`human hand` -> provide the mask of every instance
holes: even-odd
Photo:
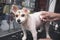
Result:
[[[39,12],[41,13],[40,16],[41,20],[46,21],[53,21],[58,20],[57,14],[55,13],[44,11]]]

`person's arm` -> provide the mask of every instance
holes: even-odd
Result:
[[[59,18],[56,20],[60,20],[60,13],[56,13],[56,18]]]
[[[40,15],[42,20],[45,21],[51,21],[60,20],[60,14],[59,13],[55,13],[51,12],[42,11],[40,12],[41,14]]]

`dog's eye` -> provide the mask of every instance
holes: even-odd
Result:
[[[18,15],[15,16],[18,17]]]
[[[26,15],[24,14],[20,15],[23,17]]]

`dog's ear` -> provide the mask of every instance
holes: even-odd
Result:
[[[30,13],[30,10],[26,8],[21,9],[26,13]]]
[[[12,5],[11,10],[11,12],[16,13],[17,10],[19,9],[17,5]]]

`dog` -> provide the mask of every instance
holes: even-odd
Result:
[[[21,24],[24,35],[22,39],[22,40],[26,40],[26,30],[28,30],[32,33],[33,39],[33,40],[37,40],[37,33],[36,28],[41,27],[40,30],[42,30],[43,21],[40,19],[40,16],[41,12],[37,12],[30,14],[29,15],[30,11],[30,10],[26,8],[19,9],[16,5],[12,5],[11,12],[14,13],[16,22],[19,24]]]

